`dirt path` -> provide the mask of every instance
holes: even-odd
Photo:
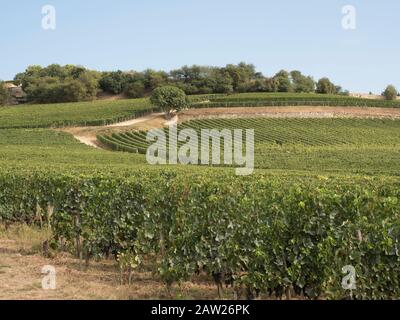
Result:
[[[133,125],[145,122],[148,122],[158,118],[164,116],[164,113],[154,113],[150,115],[149,115],[139,118],[126,121],[113,124],[106,126],[108,128],[124,127],[129,126],[133,126]]]
[[[162,113],[155,113],[143,117],[109,125],[105,126],[95,127],[78,127],[64,128],[60,130],[71,134],[78,140],[82,143],[95,148],[101,148],[101,147],[97,140],[96,136],[100,133],[117,132],[131,130],[148,130],[152,128],[159,128],[163,127],[165,123],[164,114]]]
[[[304,118],[332,118],[339,117],[374,118],[400,118],[400,109],[388,108],[347,107],[320,107],[299,106],[295,107],[251,107],[229,108],[218,108],[190,109],[182,112],[176,117],[168,121],[165,120],[163,113],[156,113],[143,117],[110,125],[99,127],[76,127],[60,129],[71,134],[82,143],[95,148],[101,148],[96,136],[100,133],[122,132],[130,130],[147,130],[155,128],[161,128],[165,126],[194,119],[211,118],[226,118],[249,117]]]

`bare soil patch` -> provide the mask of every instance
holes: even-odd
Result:
[[[285,118],[289,117],[298,118],[322,118],[345,117],[378,118],[400,118],[400,109],[388,108],[347,107],[320,107],[298,106],[296,107],[249,107],[227,108],[216,108],[190,109],[180,113],[179,116],[179,122],[182,122],[193,119],[210,118],[224,118],[247,117],[274,117]]]
[[[76,299],[83,300],[154,299],[158,300],[169,299],[216,299],[217,295],[216,287],[212,283],[200,278],[192,282],[185,282],[180,285],[173,286],[170,297],[165,286],[150,270],[145,269],[134,272],[131,285],[121,283],[119,267],[114,260],[92,261],[87,268],[85,263],[66,253],[54,253],[53,258],[45,258],[41,253],[41,243],[48,236],[45,231],[26,226],[12,226],[7,230],[0,225],[0,300],[33,300]],[[56,271],[56,290],[43,290],[42,285],[42,280],[45,275],[40,272],[45,265],[54,266]]]
[[[101,144],[99,142],[96,137],[99,134],[104,134],[116,132],[121,132],[135,130],[149,130],[155,128],[162,128],[165,123],[165,119],[163,113],[156,113],[139,118],[110,125],[106,126],[90,127],[73,127],[60,129],[60,130],[71,134],[78,140],[82,143],[95,148],[101,148]]]

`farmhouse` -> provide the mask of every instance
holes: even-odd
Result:
[[[16,104],[25,103],[26,101],[26,94],[23,90],[21,86],[17,86],[11,83],[6,83],[5,86],[8,90],[10,94],[10,104]]]

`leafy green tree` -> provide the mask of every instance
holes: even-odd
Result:
[[[280,92],[290,92],[293,90],[291,81],[288,72],[284,70],[280,70],[274,77],[275,82],[276,80],[277,87],[277,91]]]
[[[233,92],[234,91],[232,78],[222,69],[215,68],[211,73],[211,77],[210,80],[212,89],[213,87],[213,92],[215,93],[219,93],[228,94]]]
[[[37,66],[30,66],[22,73],[17,74],[14,79],[15,84],[21,84],[23,89],[26,93],[29,102],[45,103],[66,102],[71,102],[87,100],[92,100],[96,98],[98,90],[98,83],[101,75],[99,72],[87,70],[84,67],[71,65],[61,66],[56,64],[52,64],[44,68]]]
[[[99,85],[102,90],[109,93],[115,94],[119,94],[123,92],[127,83],[127,76],[121,71],[119,70],[115,72],[106,72],[104,73],[99,81]]]
[[[304,76],[301,72],[296,70],[297,71],[292,71],[290,74],[292,80],[293,86],[294,91],[300,93],[310,93],[315,91],[315,82],[312,77],[307,76],[309,77]]]
[[[166,117],[170,118],[174,112],[177,112],[187,107],[188,103],[186,95],[182,90],[176,87],[172,86],[162,86],[164,87],[159,87],[154,90],[151,96],[151,103],[159,108],[166,113]]]
[[[145,87],[143,82],[141,81],[135,81],[135,82],[128,84],[126,88],[125,89],[125,94],[130,98],[141,98],[144,96],[145,92]]]
[[[145,71],[144,72],[144,82],[146,89],[153,90],[158,87],[168,84],[168,75],[166,72],[162,71],[156,71],[149,69]]]
[[[258,79],[257,79],[252,83],[250,89],[249,87],[249,91],[254,92],[266,92],[267,90],[267,88],[265,80],[262,78]]]
[[[9,92],[7,88],[5,87],[5,83],[1,81],[0,82],[0,105],[4,105],[8,102],[9,96]]]
[[[101,75],[101,73],[94,71],[87,70],[81,71],[78,69],[76,69],[72,71],[76,74],[72,78],[72,79],[77,80],[84,86],[85,90],[85,95],[82,100],[94,100],[97,96],[99,89],[99,82]]]
[[[385,90],[382,95],[384,96],[386,100],[396,100],[398,93],[397,89],[392,85],[389,85]]]
[[[265,86],[266,92],[277,92],[278,90],[278,83],[275,78],[267,78],[265,81]]]
[[[245,87],[249,88],[250,86],[249,85],[250,81],[256,77],[255,66],[251,64],[247,64],[243,62],[242,62],[237,65],[229,64],[222,70],[225,72],[231,77],[232,81],[233,90],[236,91],[243,90],[244,86]]]
[[[21,85],[23,90],[27,90],[25,89],[33,82],[37,80],[41,77],[43,77],[42,72],[43,67],[36,65],[32,65],[34,66],[28,66],[28,68],[22,73],[18,73],[14,78],[14,83],[18,85]]]
[[[76,102],[81,101],[88,100],[88,94],[86,86],[80,81],[73,79],[69,79],[71,80],[66,81],[61,84],[59,84],[57,90],[59,90],[59,93],[64,97],[62,102]],[[58,96],[55,100],[59,101]]]
[[[329,79],[325,77],[326,78],[322,78],[318,81],[317,86],[316,92],[322,94],[336,94],[337,92],[337,88]]]

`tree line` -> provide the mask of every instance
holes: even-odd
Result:
[[[116,95],[123,95],[129,98],[138,98],[149,96],[156,88],[164,86],[176,86],[188,95],[197,94],[264,92],[288,92],[334,94],[345,94],[349,93],[325,77],[316,81],[310,76],[304,75],[299,71],[290,71],[282,70],[270,77],[264,76],[261,72],[257,72],[254,65],[242,62],[236,65],[231,63],[224,67],[202,66],[195,65],[191,66],[184,66],[178,69],[167,72],[148,69],[144,71],[131,71],[125,72],[121,71],[101,72],[87,69],[81,66],[52,64],[46,67],[36,66],[29,66],[24,72],[17,74],[14,78],[14,84],[21,85],[27,96],[28,102],[37,103],[72,102],[94,100],[100,92]],[[0,90],[0,100],[3,95]]]

